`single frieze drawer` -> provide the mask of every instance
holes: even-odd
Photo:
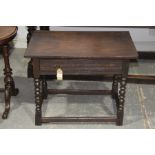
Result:
[[[98,60],[80,59],[41,59],[40,62],[40,74],[53,75],[55,75],[57,71],[58,68],[61,68],[63,71],[64,75],[102,75],[106,73],[107,74],[117,74],[122,73],[122,62],[120,61],[112,60],[96,59]]]

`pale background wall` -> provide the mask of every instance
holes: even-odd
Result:
[[[116,30],[120,31],[121,30],[129,30],[133,40],[135,44],[137,49],[140,50],[146,50],[155,51],[155,30],[151,29],[141,28],[136,29],[132,28],[111,28],[93,27],[50,27],[51,30],[58,30],[62,31],[63,30],[70,31],[74,30],[79,31],[103,31]],[[18,28],[18,32],[17,36],[14,41],[16,49],[17,48],[25,48],[27,47],[26,38],[27,34],[27,30],[26,26],[19,26]]]

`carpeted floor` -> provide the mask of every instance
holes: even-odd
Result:
[[[155,85],[144,85],[128,84],[127,89],[125,106],[124,125],[119,127],[114,124],[110,123],[56,123],[44,124],[41,126],[34,126],[34,120],[35,112],[33,79],[28,79],[26,76],[27,65],[28,59],[25,59],[24,56],[25,49],[14,49],[11,53],[10,59],[13,70],[14,79],[16,84],[20,91],[19,95],[16,97],[12,97],[11,102],[11,110],[9,116],[7,120],[3,120],[0,118],[0,128],[40,128],[38,129],[47,128],[52,128],[69,129],[73,128],[78,129],[78,128],[87,129],[105,129],[109,128],[112,129],[116,128],[120,129],[129,128],[133,129],[142,128],[155,128]],[[64,95],[50,95],[43,105],[43,115],[46,116],[93,116],[114,115],[116,112],[113,101],[110,97],[106,96],[86,96]],[[69,88],[94,89],[111,88],[111,83],[105,82],[85,82],[65,81],[57,82],[59,81],[48,82],[49,87],[56,88]],[[151,74],[155,73],[155,62],[145,61],[135,64],[131,64],[130,69],[130,73],[144,73]],[[3,60],[0,55],[0,86],[3,87]],[[3,92],[0,95],[0,116],[1,116],[4,109],[4,101]]]

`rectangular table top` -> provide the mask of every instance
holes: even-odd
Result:
[[[137,54],[136,49],[130,35],[128,31],[104,32],[81,32],[77,31],[77,32],[70,31],[66,32],[62,31],[35,31],[33,34],[27,49],[25,53],[25,57],[34,58],[87,58],[116,59],[135,59],[137,58]]]

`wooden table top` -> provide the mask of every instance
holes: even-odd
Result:
[[[0,42],[4,42],[3,41],[8,39],[15,35],[17,32],[17,27],[15,26],[0,26]]]
[[[38,31],[34,32],[28,47],[25,53],[25,57],[36,58],[86,58],[119,59],[135,59],[137,58],[137,54],[136,49],[129,33],[130,32],[124,31],[118,32],[75,32],[67,31],[69,32],[59,31]]]

